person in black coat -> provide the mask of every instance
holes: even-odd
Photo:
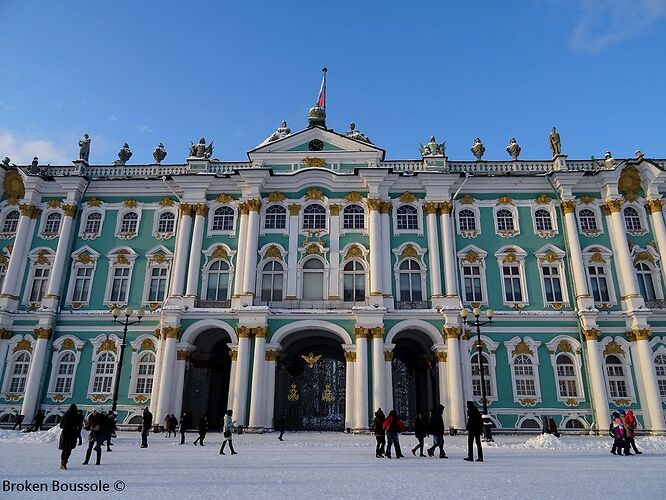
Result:
[[[416,455],[416,450],[420,450],[419,456],[423,457],[427,456],[423,453],[424,449],[424,439],[426,435],[426,431],[424,422],[422,418],[421,413],[418,413],[414,421],[414,430],[415,436],[418,441],[418,444],[412,450],[413,455]]]
[[[429,456],[434,456],[434,451],[438,448],[440,449],[439,458],[447,458],[446,454],[443,449],[444,437],[444,427],[443,416],[444,406],[440,404],[437,408],[431,411],[429,421],[429,432],[433,437],[433,446],[427,450]]]
[[[481,437],[483,429],[483,421],[480,413],[475,404],[471,401],[467,401],[467,405],[468,419],[466,427],[468,434],[468,456],[463,460],[468,461],[473,461],[473,444],[476,440],[477,452],[478,455],[477,462],[483,462],[483,454],[481,444]]]
[[[62,430],[60,435],[59,444],[59,448],[61,451],[61,464],[60,469],[67,470],[67,464],[73,450],[77,444],[77,439],[80,435],[79,428],[79,418],[77,406],[73,403],[64,414],[59,425]]]
[[[45,416],[44,411],[40,410],[38,410],[35,415],[33,421],[33,431],[38,431],[42,430],[43,422],[44,424]]]
[[[283,441],[283,435],[285,431],[285,418],[284,414],[281,414],[277,422],[276,428],[280,433],[278,437],[278,440]]]
[[[179,423],[177,417],[174,415],[176,414],[171,414],[169,418],[170,418],[171,429],[175,438],[176,435],[176,430],[178,426]]]
[[[96,465],[100,465],[102,449],[102,446],[106,438],[106,424],[107,420],[105,415],[101,413],[101,409],[94,408],[85,422],[85,429],[90,431],[89,437],[88,439],[89,443],[83,465],[88,465],[93,449],[96,451]]]
[[[187,412],[183,412],[181,416],[179,432],[180,432],[180,445],[184,444],[186,431],[187,432],[191,425],[189,414]]]
[[[192,443],[196,446],[198,442],[202,446],[204,446],[204,440],[206,436],[208,428],[208,422],[207,415],[204,414],[200,419],[198,423],[197,429],[199,434],[198,438]]]
[[[560,437],[560,433],[559,432],[556,424],[554,418],[550,417],[548,421],[549,425],[549,433],[559,438]]]
[[[106,443],[107,453],[112,451],[111,447],[112,444],[110,439],[116,437],[116,422],[115,413],[110,409],[106,416],[107,420],[106,433]]]
[[[78,445],[82,445],[82,438],[81,434],[84,426],[84,422],[85,418],[82,410],[78,410],[77,415],[78,419],[77,423],[78,441]]]
[[[22,424],[25,417],[24,415],[20,414],[18,414],[15,418],[14,424],[12,428],[12,430],[14,430],[18,427],[19,432],[21,429],[22,431]]]
[[[386,418],[380,406],[375,413],[373,421],[373,431],[377,441],[376,448],[376,458],[383,458],[385,454],[385,448],[386,442],[384,424]]]
[[[143,409],[142,426],[142,430],[141,435],[142,439],[141,448],[147,448],[148,446],[147,440],[150,430],[152,426],[153,416],[148,407]]]

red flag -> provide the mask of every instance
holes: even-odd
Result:
[[[323,74],[323,77],[318,97],[316,105],[318,107],[325,109],[326,105],[326,75],[327,69],[325,66],[322,70]]]

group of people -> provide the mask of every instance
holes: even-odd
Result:
[[[560,433],[558,429],[555,421],[553,417],[542,417],[542,434],[550,434],[556,437],[560,438]]]
[[[83,412],[73,403],[63,416],[60,422],[61,433],[58,447],[61,451],[61,469],[66,469],[72,450],[78,445],[82,445],[82,430],[89,431],[88,446],[83,465],[88,465],[93,449],[96,453],[96,464],[100,465],[102,448],[106,443],[106,451],[111,452],[112,438],[116,436],[116,419],[115,414],[112,410],[105,414],[98,408],[94,408],[89,416],[85,418]]]
[[[45,414],[43,410],[38,410],[35,414],[32,425],[32,429],[27,429],[23,432],[38,431],[42,430],[45,418]],[[13,419],[14,424],[13,425],[12,430],[22,430],[24,420],[25,416],[17,412],[14,412]]]
[[[374,415],[372,427],[376,440],[376,458],[392,458],[391,449],[395,448],[395,455],[397,459],[405,457],[400,450],[399,434],[405,431],[405,425],[394,409],[390,411],[387,418],[382,409],[378,408]],[[416,446],[411,449],[413,456],[419,451],[419,457],[424,457],[425,441],[426,436],[430,435],[434,438],[432,446],[426,449],[428,456],[433,457],[439,448],[439,458],[448,458],[444,450],[444,424],[443,415],[445,406],[441,405],[430,410],[427,424],[419,412],[414,421],[414,434],[417,440]],[[476,441],[477,451],[477,461],[483,462],[483,455],[481,443],[481,437],[483,430],[483,423],[481,414],[473,402],[467,401],[468,418],[466,428],[468,432],[468,454],[464,460],[473,462],[473,445]]]
[[[636,448],[635,438],[637,423],[636,418],[632,410],[625,411],[624,408],[612,413],[612,421],[609,428],[609,435],[614,438],[612,447],[610,452],[615,455],[624,455],[643,454]],[[632,448],[634,453],[630,452]]]
[[[168,414],[165,418],[164,423],[164,427],[165,437],[170,437],[176,437],[176,430],[178,426],[178,420],[174,414]]]

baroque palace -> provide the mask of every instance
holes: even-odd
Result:
[[[119,368],[119,424],[136,424],[147,405],[161,423],[167,414],[189,411],[194,422],[205,413],[215,428],[228,407],[240,424],[256,431],[271,428],[280,414],[291,429],[366,431],[375,408],[395,409],[408,420],[442,402],[447,426],[464,429],[465,400],[482,400],[476,335],[461,322],[462,306],[495,309],[494,321],[481,332],[488,411],[496,429],[539,429],[542,416],[553,416],[560,427],[575,432],[608,427],[610,410],[634,409],[643,430],[664,433],[666,394],[666,232],[662,196],[666,188],[666,160],[648,159],[639,151],[630,159],[570,160],[561,153],[557,131],[551,131],[552,160],[519,160],[520,145],[512,138],[507,161],[485,161],[482,141],[475,140],[470,161],[450,161],[433,137],[415,161],[385,161],[385,152],[352,125],[346,134],[327,129],[324,108],[314,107],[306,129],[292,133],[285,122],[241,163],[216,160],[204,138],[192,146],[185,164],[166,164],[164,145],[156,147],[153,165],[129,165],[130,147],[124,144],[114,165],[89,165],[90,138],[81,139],[80,159],[69,166],[12,166],[6,158],[0,172],[4,186],[0,211],[0,423],[21,412],[29,423],[38,409],[45,412],[48,423],[56,423],[69,404],[110,408]],[[112,322],[111,308],[146,308],[144,319],[128,329],[126,354],[121,361],[122,327]]]

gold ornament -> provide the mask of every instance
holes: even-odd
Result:
[[[301,355],[301,356],[308,365],[308,367],[312,369],[317,362],[321,359],[322,355],[315,355],[315,354],[311,352],[307,355]]]
[[[452,213],[453,207],[453,203],[450,201],[439,202],[439,208],[442,214],[450,215]]]
[[[403,192],[399,197],[400,202],[405,203],[411,203],[417,201],[418,198],[412,193],[410,192]]]
[[[591,204],[595,202],[596,198],[593,197],[588,195],[582,195],[579,199],[580,203],[585,204]]]
[[[384,201],[380,203],[379,211],[380,209],[380,214],[390,214],[391,212],[392,207],[392,203],[388,201]]]
[[[480,261],[479,255],[475,252],[470,250],[465,256],[464,259],[465,260],[473,264]]]
[[[382,203],[383,203],[381,199],[377,198],[371,198],[367,200],[367,202],[368,210],[372,212],[373,211],[380,211],[381,209]]]
[[[607,344],[603,352],[604,357],[610,354],[615,354],[624,355],[625,353],[624,351],[618,343],[613,340]]]
[[[87,200],[86,204],[90,207],[98,207],[102,206],[103,202],[102,201],[94,197],[88,200]]]
[[[293,402],[297,401],[300,397],[300,396],[297,389],[297,385],[295,384],[291,384],[291,387],[288,394],[287,399],[292,402]]]
[[[369,329],[367,328],[359,327],[355,327],[353,331],[354,335],[356,339],[368,338],[369,334]]]
[[[663,208],[664,200],[660,199],[652,199],[647,201],[646,207],[648,211],[651,215],[653,213],[657,213],[661,212],[662,208]]]
[[[190,357],[190,352],[186,350],[177,350],[177,360],[186,361],[188,361]]]
[[[281,202],[286,199],[286,196],[281,192],[272,192],[271,194],[270,192],[266,198],[268,202],[275,203]]]
[[[320,168],[325,167],[326,163],[323,159],[315,157],[306,157],[303,159],[303,163],[306,167],[311,168]]]
[[[305,199],[310,201],[317,200],[323,201],[324,197],[323,192],[317,189],[310,189],[306,192],[305,197]]]
[[[99,354],[101,352],[105,352],[109,351],[115,353],[117,353],[117,349],[116,344],[113,340],[109,339],[106,339],[101,342],[96,351],[96,354]]]
[[[215,199],[216,202],[221,203],[229,203],[234,200],[233,199],[230,195],[224,193],[220,193]]]
[[[138,204],[137,205],[137,201],[132,199],[130,199],[123,201],[123,203],[124,207],[129,208],[136,208]]]
[[[67,205],[62,205],[63,214],[68,217],[75,217],[77,212],[78,206],[74,204],[65,204]]]
[[[165,207],[169,206],[169,207],[174,205],[174,203],[175,203],[173,199],[166,197],[165,197],[158,202],[160,206]]]
[[[341,205],[337,204],[330,204],[329,207],[329,209],[331,216],[339,216]]]
[[[331,402],[335,401],[335,397],[332,390],[331,385],[332,384],[325,384],[325,388],[322,394],[322,401]]]
[[[237,337],[240,338],[249,338],[251,333],[251,329],[249,327],[245,326],[238,326],[237,329]]]
[[[603,206],[604,211],[608,214],[616,213],[621,211],[624,200],[620,199],[615,199],[617,200],[610,200],[606,203]]]
[[[455,327],[445,326],[443,329],[443,336],[446,338],[457,339],[460,337],[461,333],[461,328],[459,327]]]
[[[418,253],[415,247],[411,244],[407,244],[403,249],[401,254],[401,258],[413,257],[417,257]]]
[[[141,344],[141,349],[144,350],[150,350],[155,348],[153,341],[149,339],[144,339]]]
[[[447,352],[441,351],[436,351],[435,353],[435,357],[438,363],[439,362],[447,362]]]
[[[506,205],[513,204],[513,200],[509,197],[505,195],[497,199],[496,205]]]
[[[394,352],[390,351],[385,351],[384,354],[384,358],[385,362],[392,362],[394,358]],[[354,359],[355,361],[355,357],[354,355]],[[355,356],[355,353],[351,353],[354,354]]]
[[[521,354],[531,355],[535,354],[533,352],[527,343],[523,341],[520,341],[515,347],[511,353],[514,357]]]
[[[251,199],[246,202],[249,211],[252,212],[259,212],[259,211],[261,207],[261,200],[259,199]]]
[[[13,351],[15,353],[21,351],[27,351],[32,353],[32,345],[30,341],[26,339],[22,339],[14,346]]]
[[[638,169],[632,165],[628,165],[623,170],[618,181],[618,192],[622,194],[627,201],[634,201],[636,200],[641,189],[641,184],[640,175]]]
[[[592,328],[590,329],[585,329],[583,330],[583,334],[586,340],[597,340],[601,334],[601,330],[597,328]]]
[[[51,334],[51,329],[42,327],[39,327],[33,330],[37,338],[40,339],[48,340],[50,338]]]
[[[41,211],[34,205],[30,204],[19,204],[19,210],[21,215],[29,217],[32,219],[36,219]]]
[[[345,259],[354,258],[361,258],[363,257],[363,253],[361,249],[358,245],[354,244],[348,249],[348,250],[345,256]]]
[[[561,207],[564,214],[571,214],[575,213],[576,202],[577,201],[573,200],[562,201]]]
[[[162,329],[162,333],[164,337],[164,338],[169,339],[179,339],[178,338],[180,334],[180,326],[167,326]]]
[[[436,215],[439,209],[439,203],[437,202],[425,202],[423,206],[424,209],[427,215],[431,215],[435,214]]]
[[[457,201],[462,204],[473,204],[475,200],[474,199],[470,194],[465,194]]]
[[[538,204],[550,204],[551,202],[551,197],[544,193],[542,193],[535,198],[535,202]]]
[[[289,212],[290,216],[298,216],[300,213],[300,205],[296,204],[290,204],[288,207]]]
[[[25,196],[25,189],[23,181],[21,176],[18,170],[13,169],[6,172],[3,184],[4,191],[10,199],[17,200]]]
[[[199,203],[194,206],[195,215],[200,216],[206,216],[208,212],[208,206],[204,203]]]
[[[605,260],[602,254],[597,250],[598,251],[594,251],[590,258],[590,261],[593,262],[599,263],[603,263],[606,261]]]
[[[556,352],[567,352],[572,353],[573,351],[571,344],[567,341],[563,340],[558,343],[556,350]]]
[[[268,247],[264,255],[265,258],[271,258],[282,259],[282,253],[279,248],[275,245],[273,244]]]
[[[344,199],[351,203],[358,203],[362,201],[363,200],[363,196],[356,192],[352,192],[350,193],[344,197]]]
[[[227,259],[230,257],[229,256],[226,250],[222,245],[217,245],[211,254],[211,258],[214,259]]]

